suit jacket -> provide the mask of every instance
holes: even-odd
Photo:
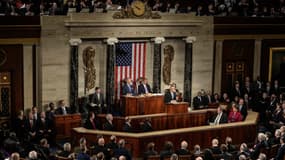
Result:
[[[122,88],[122,95],[126,95],[129,94],[134,95],[135,94],[135,90],[133,86],[133,85],[124,84]]]
[[[223,112],[219,122],[219,124],[227,123],[228,122],[228,118],[226,113]],[[216,115],[212,117],[213,118],[209,120],[211,121],[209,122],[214,123],[215,119],[217,118],[218,114],[216,114]]]
[[[114,149],[113,153],[115,157],[120,157],[118,156],[124,155],[126,158],[126,160],[131,160],[132,158],[131,154],[127,149],[123,148],[116,148],[118,149]]]
[[[146,94],[146,91],[143,83],[139,85],[138,88],[138,94]],[[151,93],[151,88],[149,84],[146,84],[146,87],[148,91],[148,93]]]
[[[112,124],[107,121],[103,126],[103,129],[109,131],[114,131],[114,127],[113,124]]]
[[[230,98],[234,99],[235,96],[242,97],[243,95],[241,89],[239,89],[239,91],[235,88],[233,88],[232,93],[232,97]]]
[[[133,130],[132,126],[131,126],[126,123],[123,125],[123,131],[126,132],[133,132]]]
[[[98,122],[97,124],[95,120],[93,121],[95,126],[95,128],[93,126],[90,120],[91,119],[87,119],[84,125],[85,128],[87,129],[99,129],[99,127]]]
[[[144,132],[153,131],[153,129],[150,123],[148,122],[144,122],[141,127],[141,130]]]
[[[189,150],[185,149],[180,149],[182,148],[178,149],[175,153],[178,155],[189,155],[190,154]]]
[[[285,154],[285,145],[281,145],[283,146],[279,146],[281,147],[279,148],[275,158],[275,160],[283,160],[283,158]]]
[[[99,93],[100,95],[99,99],[97,93],[94,93],[92,99],[92,103],[96,104],[97,105],[101,104],[99,105],[103,106],[104,104],[104,97],[103,93]]]
[[[212,150],[213,154],[221,154],[222,153],[219,147],[218,146],[216,147],[211,147],[210,149]]]
[[[202,95],[200,98],[197,96],[193,98],[193,105],[194,109],[198,109],[201,107],[199,106],[204,106],[205,104],[204,98]]]
[[[173,98],[170,91],[167,91],[165,94],[164,98],[164,102],[167,103],[171,102],[171,100],[176,100],[176,92],[173,92],[174,95]]]
[[[63,115],[63,111],[62,107],[58,107],[56,110],[56,114],[61,115]],[[65,107],[66,113],[69,114],[71,113],[71,111],[69,107]]]

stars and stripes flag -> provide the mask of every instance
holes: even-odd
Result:
[[[146,55],[146,42],[123,42],[116,44],[116,55],[115,76],[115,94],[117,99],[121,99],[120,98],[123,82],[126,78],[131,78],[135,83],[138,78],[145,77]],[[135,84],[132,85],[135,86]]]

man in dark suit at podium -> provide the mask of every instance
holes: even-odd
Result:
[[[128,77],[125,81],[125,83],[122,88],[122,95],[134,95],[135,93],[135,92],[132,82],[133,81],[129,78]]]
[[[65,105],[65,101],[64,100],[60,100],[59,103],[58,108],[56,110],[56,114],[59,115],[63,115],[70,114],[71,113],[70,108]]]
[[[176,93],[176,89],[175,86],[171,85],[169,89],[170,90],[167,90],[165,94],[164,101],[165,103],[169,103],[174,100],[176,101],[177,100],[176,96],[177,97]]]
[[[149,84],[148,83],[147,78],[144,78],[140,85],[138,87],[138,94],[141,95],[139,94],[144,94],[151,93],[151,88]]]
[[[104,96],[102,92],[101,93],[101,89],[100,87],[96,87],[95,90],[95,92],[92,98],[90,106],[92,107],[90,109],[96,113],[106,113],[106,107],[104,103],[105,103],[104,100]]]

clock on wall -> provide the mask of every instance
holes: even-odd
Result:
[[[131,5],[131,8],[134,15],[139,17],[144,15],[146,11],[146,4],[139,0],[134,1]]]

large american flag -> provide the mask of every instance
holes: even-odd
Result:
[[[141,43],[135,42],[124,42],[116,44],[116,56],[115,77],[115,90],[116,98],[120,100],[121,91],[123,83],[123,82],[127,77],[131,78],[135,83],[138,78],[145,77],[146,55],[146,44],[145,42]]]

